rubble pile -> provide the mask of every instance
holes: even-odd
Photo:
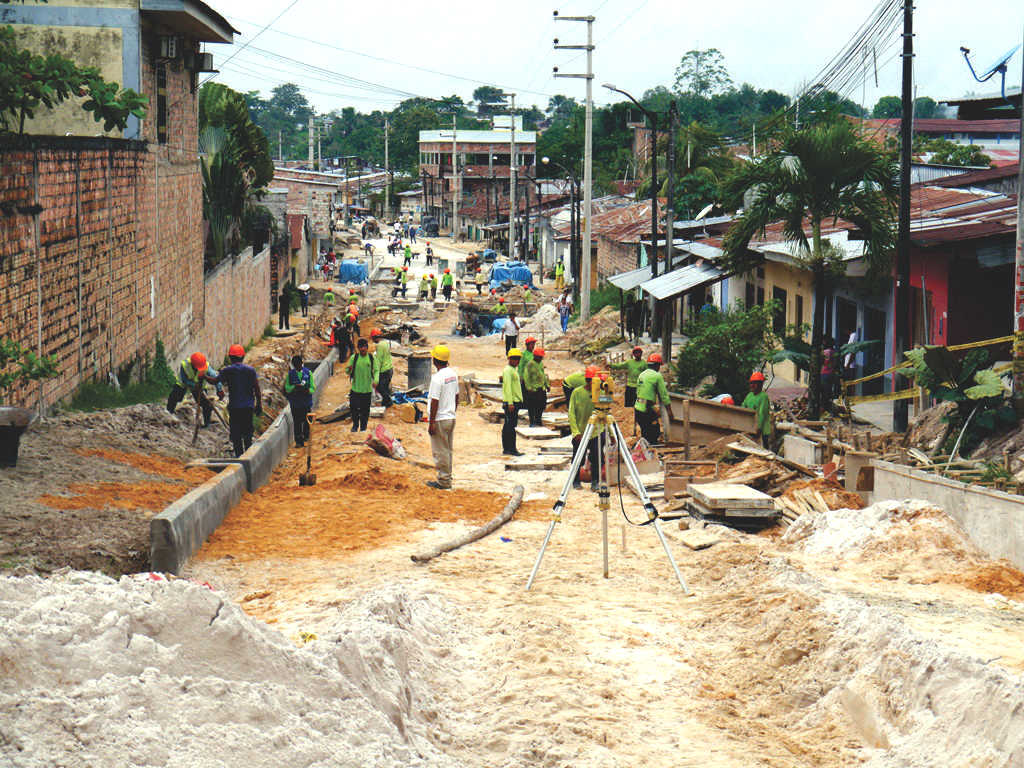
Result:
[[[619,324],[619,310],[613,306],[606,306],[596,313],[586,322],[571,328],[561,339],[559,348],[565,349],[584,362],[590,362],[608,348],[623,340]]]

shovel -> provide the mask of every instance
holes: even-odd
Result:
[[[299,487],[316,485],[317,477],[315,473],[311,473],[311,434],[307,433],[306,447],[307,449],[307,463],[306,472],[299,475]],[[311,426],[313,419],[312,413],[306,415],[307,423]]]

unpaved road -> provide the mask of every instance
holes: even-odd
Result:
[[[574,492],[530,593],[523,589],[546,530],[549,510],[565,472],[506,472],[500,457],[499,427],[460,407],[456,431],[454,492],[426,488],[431,471],[369,454],[345,422],[320,428],[314,438],[318,486],[300,489],[296,479],[305,462],[295,450],[267,486],[244,500],[191,564],[189,574],[226,591],[248,614],[271,623],[296,642],[325,631],[345,605],[381,594],[427,595],[446,606],[438,636],[451,635],[458,676],[400,659],[408,674],[404,727],[468,766],[983,766],[1024,766],[1024,604],[987,594],[997,585],[1013,587],[1013,570],[983,561],[953,534],[919,520],[908,521],[904,538],[854,556],[811,556],[773,531],[757,537],[720,530],[718,544],[696,553],[684,547],[675,524],[663,526],[692,594],[683,596],[652,529],[625,524],[613,494],[610,579],[601,576],[600,517],[592,494]],[[493,517],[519,483],[526,485],[525,509],[498,533],[423,565],[412,564],[410,555]],[[448,339],[456,368],[493,379],[503,363],[498,341]],[[425,426],[403,424],[389,414],[386,425],[417,459],[430,459]],[[337,374],[327,388],[323,411],[343,401],[348,383]],[[453,323],[446,314],[426,331],[437,341]],[[549,365],[553,378],[576,366],[556,355]],[[630,516],[638,517],[639,505],[628,492],[623,498]],[[411,632],[402,616],[393,618],[395,633]],[[430,707],[418,707],[417,691],[429,690]],[[520,450],[537,451],[521,439]]]

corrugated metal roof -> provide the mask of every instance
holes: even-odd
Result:
[[[456,142],[457,146],[465,144],[488,143],[510,143],[510,130],[479,130],[459,129],[456,134]],[[451,129],[447,130],[423,130],[419,132],[419,143],[444,142],[450,145],[452,140]],[[536,131],[516,131],[515,138],[518,152],[523,149],[520,145],[536,143]]]
[[[608,282],[624,291],[632,290],[643,283],[651,280],[651,268],[649,265],[644,267],[639,268],[615,275],[608,278]]]
[[[657,300],[661,300],[722,279],[727,276],[724,271],[706,263],[689,265],[659,276],[640,284],[641,289]]]
[[[721,215],[723,216],[711,217],[699,220],[679,220],[674,222],[674,229],[680,229],[695,228],[719,225],[720,224],[732,222],[733,215]]]

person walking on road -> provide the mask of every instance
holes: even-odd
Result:
[[[279,320],[278,330],[290,329],[291,292],[289,283],[282,287],[278,298],[279,308]]]
[[[503,409],[502,450],[504,455],[519,456],[523,454],[517,450],[516,441],[516,429],[518,421],[518,413],[523,404],[523,395],[520,377],[517,368],[522,356],[521,351],[515,347],[508,351],[508,363],[503,370],[500,378],[502,386]]]
[[[374,358],[378,372],[378,382],[377,389],[381,397],[383,406],[387,408],[392,405],[391,384],[393,373],[393,363],[391,353],[391,341],[384,338],[382,332],[375,327],[370,333],[371,340],[375,342]]]
[[[636,422],[640,427],[642,436],[652,445],[660,441],[661,433],[661,408],[669,405],[669,397],[665,381],[659,371],[663,361],[661,353],[653,353],[647,358],[648,368],[638,375],[636,399],[634,410]]]
[[[432,272],[430,275],[430,297],[431,301],[435,301],[437,294],[438,281],[435,275]]]
[[[400,289],[403,299],[405,299],[407,294],[408,272],[408,266],[403,266],[402,270],[400,274]]]
[[[763,391],[765,375],[758,370],[751,374],[749,381],[750,392],[746,396],[741,407],[753,409],[755,413],[757,431],[763,447],[769,448],[773,429],[772,424],[769,395]]]
[[[309,301],[309,286],[304,283],[305,288],[300,287],[300,295],[301,313],[302,317],[308,317]]]
[[[215,385],[218,398],[223,400],[223,389],[217,378],[217,372],[208,366],[207,360],[202,353],[195,352],[186,360],[182,360],[176,375],[176,382],[169,394],[166,406],[169,413],[174,414],[177,406],[187,393],[191,393],[194,400],[202,411],[203,419],[203,427],[209,427],[213,409],[212,405],[203,392],[204,384],[209,381]]]
[[[453,286],[453,276],[451,273],[449,268],[445,268],[441,281],[441,289],[445,299],[445,301],[450,302]]]
[[[568,322],[573,310],[573,304],[570,293],[570,289],[566,288],[556,304],[556,308],[560,318],[562,331],[564,334],[567,330]]]
[[[262,395],[256,370],[251,366],[244,364],[245,348],[237,343],[229,346],[228,355],[231,363],[220,370],[217,380],[227,386],[229,396],[228,401],[228,415],[230,437],[236,459],[252,445],[254,429],[254,416],[262,413]]]
[[[426,244],[425,254],[426,262],[426,266],[431,266],[433,263],[434,252],[429,241]]]
[[[408,235],[409,239],[412,244],[416,244],[417,226],[414,224],[410,223]]]
[[[483,271],[482,267],[477,267],[477,268],[474,280],[478,295],[482,295],[482,291],[486,281]]]
[[[524,344],[525,349],[518,368],[521,378],[523,377],[526,366],[534,357],[533,351],[537,342],[537,339],[531,335],[526,337]]]
[[[418,301],[425,301],[428,297],[431,284],[427,274],[422,272],[419,284],[419,292]]]
[[[284,390],[293,416],[296,447],[302,447],[309,438],[309,424],[307,418],[312,409],[313,403],[313,394],[316,388],[312,372],[305,366],[301,355],[296,355],[291,358],[291,367],[286,376],[284,384]]]
[[[584,373],[584,384],[573,389],[569,403],[568,414],[570,429],[572,435],[573,455],[579,450],[583,435],[594,411],[594,406],[591,392],[593,379],[598,375],[595,366],[588,366]],[[590,466],[591,491],[598,491],[601,470],[599,466],[599,438],[603,438],[605,424],[596,424],[588,442],[584,449],[588,454]],[[577,473],[573,480],[573,487],[577,489],[581,488],[581,476],[583,465],[582,461]]]
[[[642,359],[643,353],[642,347],[636,345],[632,350],[632,358],[618,363],[610,364],[610,370],[625,370],[627,375],[624,397],[624,406],[631,409],[636,402],[637,384],[638,377],[641,372],[647,369],[647,363]]]
[[[564,276],[565,272],[564,264],[560,258],[555,267],[554,273],[555,275],[555,287],[557,292],[561,292],[564,288],[565,280]]]
[[[412,261],[412,253],[410,244],[407,243],[404,248],[403,263],[404,266],[410,266]]]
[[[364,338],[359,338],[357,345],[357,353],[351,357],[345,369],[351,380],[351,388],[349,396],[352,421],[352,432],[367,430],[372,391],[378,385],[379,379],[377,367],[374,358],[368,354],[368,341]]]
[[[529,417],[529,424],[533,427],[541,427],[543,414],[546,408],[547,394],[550,388],[550,382],[543,366],[543,361],[545,354],[543,348],[536,347],[532,353],[530,361],[526,364],[522,377],[522,383],[524,390],[524,398]]]
[[[502,330],[502,334],[505,344],[506,354],[508,354],[509,350],[516,346],[518,340],[519,324],[516,319],[514,312],[509,311]]]
[[[437,473],[437,481],[427,481],[428,486],[439,489],[450,489],[452,485],[453,440],[457,406],[459,385],[457,373],[450,365],[450,349],[444,345],[438,345],[433,348],[431,355],[436,371],[431,378],[428,393],[429,406],[428,427],[432,451]]]

